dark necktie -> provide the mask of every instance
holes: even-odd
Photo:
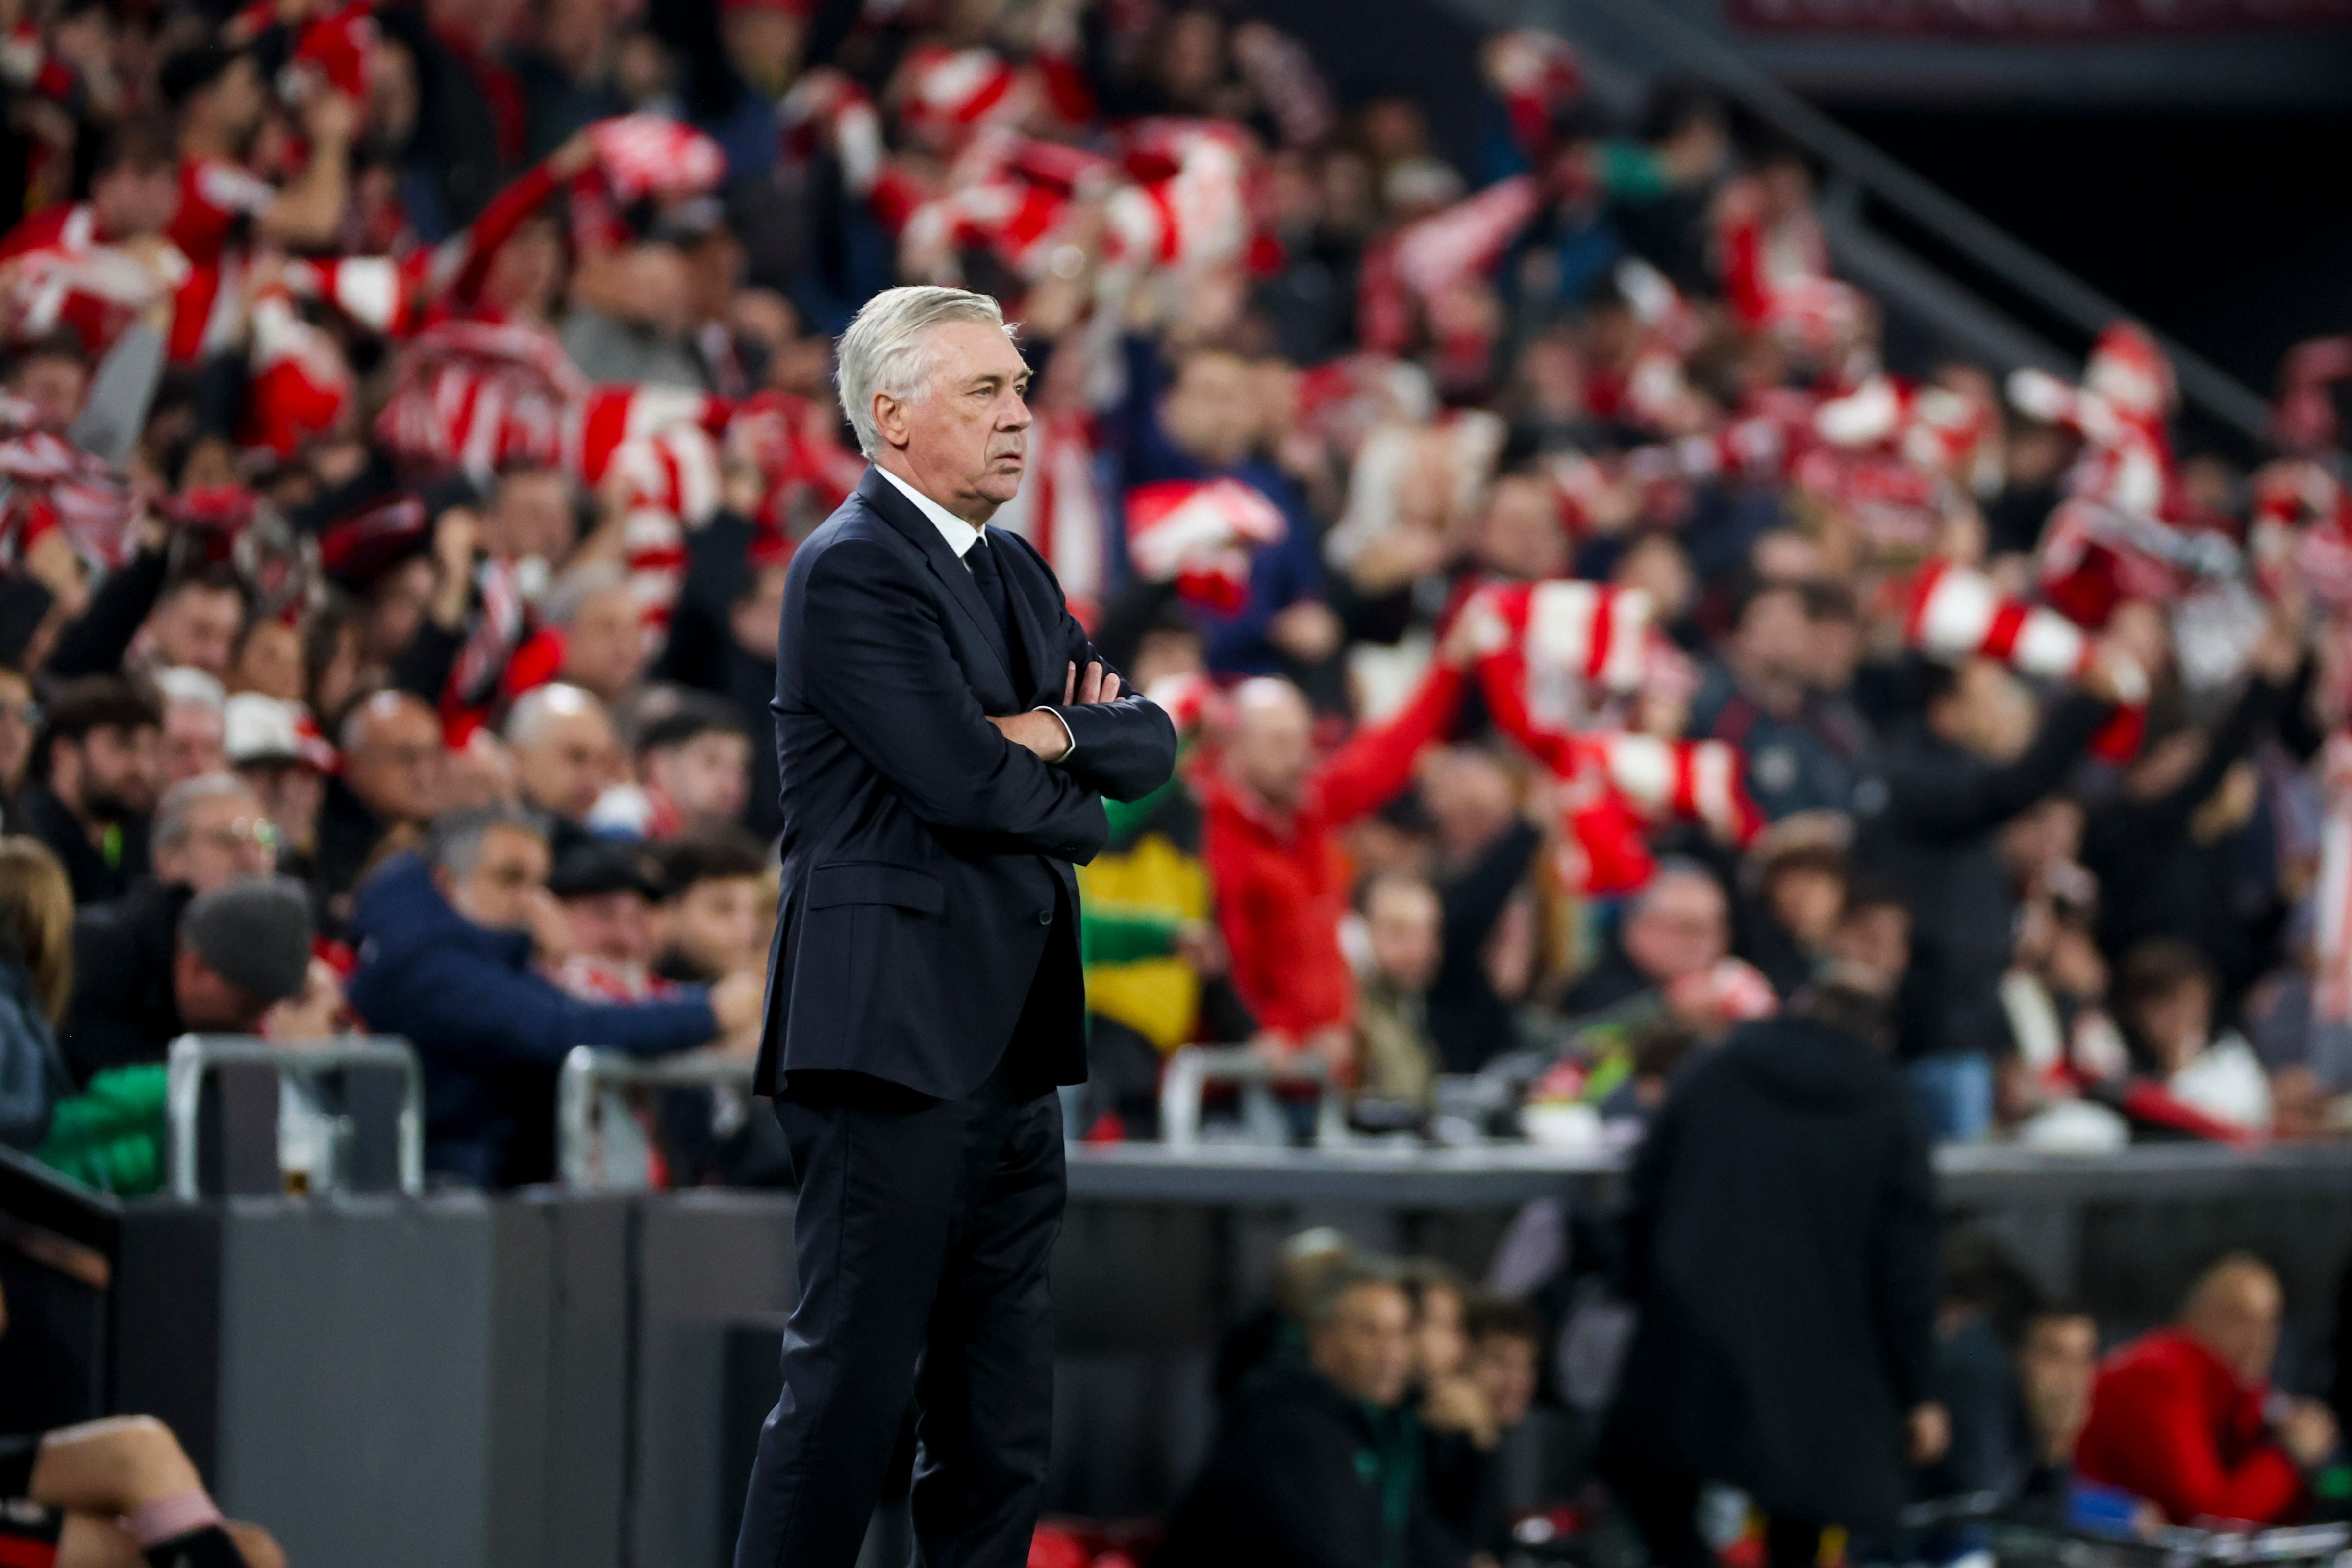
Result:
[[[1008,588],[995,560],[992,548],[983,535],[964,556],[976,586],[994,616],[1011,666],[1017,679],[1026,684],[1024,653],[1013,622]]]

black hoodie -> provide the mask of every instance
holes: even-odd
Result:
[[[1868,1531],[1890,1527],[1905,1495],[1905,1413],[1930,1396],[1938,1226],[1927,1145],[1904,1076],[1860,1038],[1809,1018],[1781,1018],[1745,1026],[1680,1077],[1635,1160],[1626,1221],[1627,1291],[1642,1312],[1602,1450],[1647,1456],[1694,1477],[1739,1486],[1770,1516]]]

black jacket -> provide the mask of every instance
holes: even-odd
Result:
[[[1496,992],[1486,970],[1486,950],[1494,929],[1540,847],[1540,834],[1525,821],[1514,821],[1481,852],[1442,883],[1443,946],[1441,964],[1428,998],[1428,1028],[1438,1047],[1444,1071],[1455,1073],[1475,1072],[1495,1056],[1516,1049],[1512,1005]]]
[[[797,549],[789,570],[780,631],[774,713],[781,778],[782,885],[756,1089],[772,1093],[781,1074],[804,1070],[853,1070],[944,1099],[968,1096],[988,1079],[1017,1030],[1038,1071],[1058,1083],[1084,1079],[1084,1003],[1073,864],[1092,859],[1108,835],[1100,796],[1138,800],[1171,777],[1176,754],[1174,727],[1163,709],[1131,694],[1112,704],[1057,707],[1076,743],[1067,762],[1049,767],[986,722],[1059,700],[1066,665],[1097,658],[1042,557],[1015,534],[988,529],[1022,647],[1009,650],[981,588],[936,528],[886,477],[870,469],[855,493]]]
[[[1986,762],[1916,722],[1898,734],[1886,748],[1882,806],[1865,819],[1859,846],[1862,861],[1904,896],[1912,915],[1912,959],[1899,1003],[1900,1051],[1907,1057],[1959,1051],[2000,1053],[2011,1041],[1997,988],[2012,955],[2017,900],[1996,836],[2004,824],[2059,789],[2111,710],[2108,705],[2086,695],[2070,694],[2053,705],[2024,755],[2003,766]]]
[[[123,823],[106,849],[93,844],[81,823],[44,782],[28,782],[20,792],[16,804],[16,830],[38,839],[58,860],[67,874],[77,908],[121,897],[150,868],[147,826],[143,821]]]
[[[179,921],[194,895],[187,887],[147,881],[118,900],[78,910],[73,925],[74,985],[72,1000],[59,1033],[59,1046],[77,1090],[86,1088],[92,1075],[110,1067],[163,1061],[170,1041],[184,1032],[173,980]]]
[[[1679,1079],[1634,1161],[1624,1238],[1628,1293],[1641,1315],[1601,1448],[1620,1474],[1660,1468],[1745,1489],[1769,1515],[1871,1531],[1890,1526],[1906,1493],[1904,1414],[1931,1396],[1938,1224],[1926,1142],[1903,1074],[1858,1038],[1808,1019],[1787,1018],[1744,1026]]]
[[[1244,1384],[1221,1427],[1207,1464],[1171,1521],[1168,1538],[1152,1568],[1449,1568],[1465,1558],[1431,1514],[1424,1476],[1423,1434],[1411,1410],[1379,1411],[1349,1396],[1318,1372],[1279,1357]]]

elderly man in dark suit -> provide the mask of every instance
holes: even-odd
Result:
[[[1122,688],[1072,616],[1044,559],[1019,537],[985,526],[1024,476],[1028,372],[993,299],[955,289],[907,287],[875,296],[839,343],[841,402],[872,465],[856,491],[794,553],[784,596],[773,706],[782,789],[782,890],[757,1086],[773,1096],[800,1184],[795,1241],[800,1299],[784,1336],[782,1396],[762,1429],[736,1558],[738,1568],[848,1568],[856,1557],[909,1392],[920,1406],[913,1517],[923,1562],[947,1568],[1024,1563],[1048,1458],[1052,1393],[1048,1257],[1064,1205],[1063,1129],[1055,1086],[1084,1078],[1083,997],[1073,871],[1106,843],[1104,798],[1137,800],[1170,778],[1176,743],[1170,717]]]

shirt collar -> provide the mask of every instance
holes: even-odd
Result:
[[[876,471],[905,496],[935,528],[960,561],[982,537],[980,530],[939,505],[899,476],[876,464]]]

